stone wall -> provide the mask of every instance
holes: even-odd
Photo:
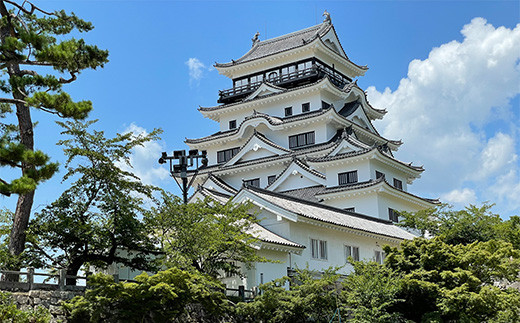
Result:
[[[52,316],[51,323],[61,322],[65,322],[65,318],[64,313],[60,305],[60,301],[66,301],[72,299],[74,296],[83,295],[83,292],[79,291],[56,291],[34,290],[27,292],[11,292],[14,301],[20,309],[34,309],[40,306],[48,308]]]

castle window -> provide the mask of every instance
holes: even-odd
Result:
[[[310,239],[311,241],[311,254],[312,258],[317,259],[321,259],[326,260],[327,258],[327,241],[314,239]]]
[[[403,188],[403,184],[402,181],[394,178],[393,181],[394,187],[400,190],[404,189]]]
[[[292,107],[286,107],[285,110],[285,116],[292,116]]]
[[[384,252],[376,250],[374,252],[374,261],[379,264],[383,264],[383,259],[384,261],[385,256]]]
[[[233,120],[229,121],[229,129],[235,129],[236,127],[236,120]]]
[[[261,74],[257,75],[251,77],[251,81],[252,85],[254,83],[261,82],[263,79],[263,75]]]
[[[271,72],[268,74],[268,78],[270,81],[274,80],[278,77],[278,73],[276,72]]]
[[[353,171],[351,171],[343,173],[339,173],[338,176],[338,181],[339,185],[343,185],[350,184],[358,182],[358,177],[357,170]]]
[[[244,184],[251,186],[258,187],[260,187],[260,180],[259,178],[255,178],[255,179],[244,180]]]
[[[326,109],[330,107],[330,104],[324,101],[321,101],[322,109]]]
[[[272,176],[268,176],[267,181],[268,179],[268,185],[271,185],[276,179],[276,175],[270,175]]]
[[[295,148],[313,144],[315,143],[315,133],[313,132],[306,132],[308,133],[296,134],[298,135],[289,136],[289,148]]]
[[[232,148],[220,151],[217,152],[217,163],[221,163],[229,161],[233,156],[237,154],[240,148],[238,147],[234,147],[236,148]]]
[[[349,256],[350,257],[352,257],[354,261],[359,261],[359,247],[345,245],[345,261],[347,264]]]
[[[235,83],[235,87],[238,87],[247,85],[249,83],[248,78],[243,78],[245,79],[236,80]]]
[[[389,218],[389,220],[396,223],[400,221],[398,219],[399,215],[398,211],[391,208],[388,208]]]
[[[309,112],[310,110],[310,104],[308,101],[307,103],[303,103],[302,106],[302,113]]]
[[[383,178],[385,177],[385,174],[381,172],[377,171],[375,172],[376,174],[376,179]]]

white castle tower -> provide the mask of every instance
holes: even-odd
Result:
[[[240,58],[228,63],[214,65],[219,72],[233,80],[233,87],[219,92],[218,106],[199,108],[202,115],[220,123],[220,131],[206,137],[185,140],[191,149],[206,150],[209,162],[207,167],[199,171],[194,183],[197,188],[191,199],[209,197],[224,202],[231,198],[236,202],[251,200],[261,221],[253,232],[259,239],[258,252],[270,259],[280,260],[280,263],[259,263],[245,273],[245,278],[225,278],[228,285],[244,285],[249,288],[288,274],[296,267],[318,270],[332,266],[344,265],[349,255],[356,259],[372,259],[381,263],[384,256],[381,247],[386,244],[396,245],[404,239],[414,238],[412,234],[394,225],[401,210],[414,211],[434,206],[437,201],[419,197],[408,192],[408,185],[419,177],[424,168],[400,161],[393,157],[402,142],[383,138],[372,124],[372,120],[383,118],[386,112],[370,106],[365,93],[353,79],[364,75],[368,67],[357,65],[349,59],[340,43],[329,15],[325,13],[325,20],[319,25],[271,39],[260,41],[257,33],[252,40],[252,48]],[[343,270],[347,272],[352,269],[347,265]]]

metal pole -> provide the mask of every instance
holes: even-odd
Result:
[[[187,204],[188,202],[188,189],[187,185],[188,183],[188,179],[185,177],[183,177],[182,179],[183,189],[182,187],[183,194],[183,198],[184,204]]]

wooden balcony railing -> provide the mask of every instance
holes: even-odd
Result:
[[[269,77],[265,78],[266,81],[272,84],[286,88],[294,87],[306,82],[323,78],[323,77],[328,76],[332,83],[342,88],[346,83],[345,79],[335,74],[330,72],[318,65],[314,65],[307,69],[295,71],[295,72],[279,75],[275,77]],[[230,103],[246,96],[253,92],[264,82],[262,81],[228,89],[219,91],[219,103]]]

